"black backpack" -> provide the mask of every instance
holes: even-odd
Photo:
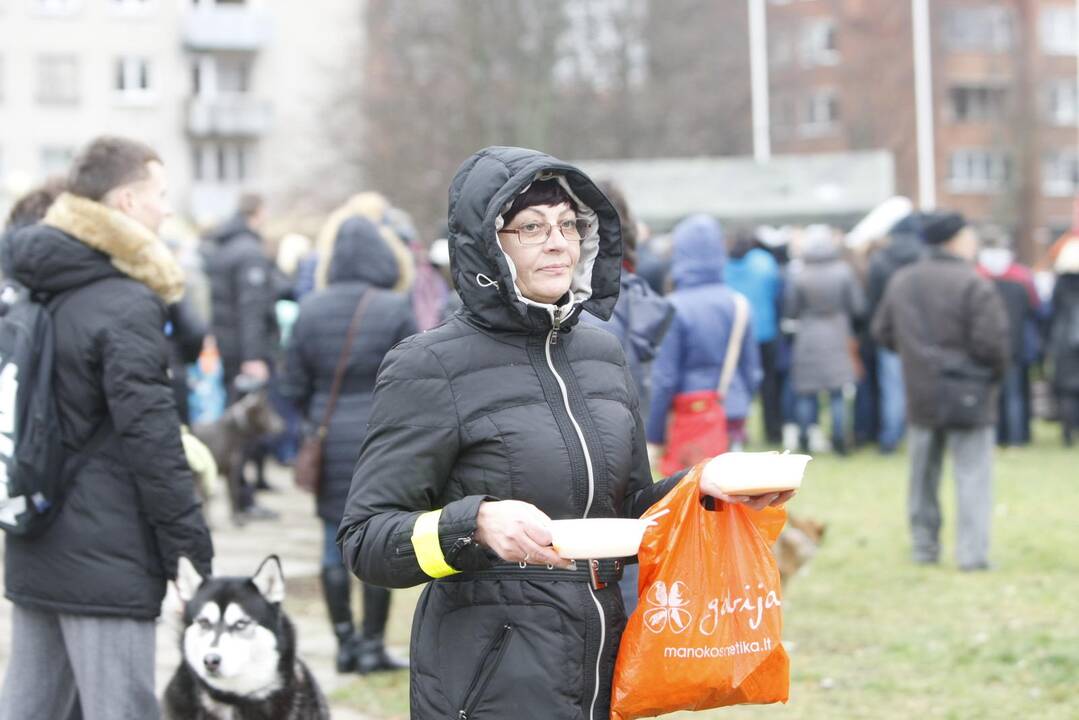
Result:
[[[0,528],[12,535],[31,537],[40,533],[51,523],[60,507],[67,484],[66,464],[72,456],[64,448],[56,401],[52,389],[54,346],[52,315],[66,297],[59,296],[44,304],[18,283],[8,281],[0,285]],[[104,435],[104,428],[100,428],[84,452],[96,446]]]

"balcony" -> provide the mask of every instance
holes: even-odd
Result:
[[[197,137],[256,137],[268,132],[272,121],[272,109],[269,102],[242,94],[220,94],[209,98],[195,97],[188,100],[187,117],[187,130],[190,135]]]
[[[270,15],[265,11],[252,8],[246,5],[228,6],[210,5],[197,8],[186,14],[183,21],[182,34],[185,48],[192,51],[258,51],[269,42],[271,31]]]

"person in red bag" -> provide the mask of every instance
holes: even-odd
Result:
[[[492,146],[473,155],[457,170],[449,196],[450,263],[464,307],[443,325],[407,339],[388,353],[379,374],[367,434],[357,463],[338,539],[348,564],[363,581],[390,587],[426,586],[417,605],[411,641],[411,717],[606,720],[609,714],[612,674],[625,616],[618,584],[622,561],[568,562],[552,549],[549,521],[562,518],[639,516],[678,482],[682,473],[653,485],[636,394],[619,341],[609,332],[577,322],[583,310],[608,319],[618,296],[621,265],[621,236],[617,211],[581,170],[534,150]],[[785,501],[788,496],[772,494],[753,499],[755,507]]]
[[[701,214],[684,219],[673,230],[673,259],[671,276],[675,289],[667,298],[675,306],[675,318],[661,345],[652,368],[652,400],[647,422],[647,438],[651,455],[655,460],[664,455],[661,471],[666,472],[727,451],[729,443],[744,443],[744,425],[752,398],[762,379],[758,346],[752,335],[751,312],[739,318],[739,302],[745,314],[747,301],[724,283],[727,252],[721,225],[715,218]],[[716,393],[725,378],[722,399]],[[673,416],[668,437],[668,420]]]

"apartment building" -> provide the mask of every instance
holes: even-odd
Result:
[[[1079,182],[1079,71],[1076,66],[1079,38],[1074,0],[934,0],[929,3],[933,86],[934,158],[938,206],[958,209],[980,223],[997,225],[1012,235],[1022,256],[1031,260],[1051,238],[1070,226]],[[897,190],[915,199],[919,196],[917,163],[911,2],[888,0],[768,0],[768,16],[774,151],[803,152],[889,148],[896,158]]]
[[[181,214],[200,225],[215,222],[231,212],[241,191],[256,190],[284,203],[294,200],[296,191],[312,181],[307,170],[332,161],[332,150],[320,127],[321,107],[330,101],[341,70],[354,63],[361,39],[363,2],[324,0],[315,14],[308,5],[284,0],[0,0],[0,210],[29,185],[65,170],[78,147],[103,132],[140,138],[158,150],[166,162],[174,205]]]

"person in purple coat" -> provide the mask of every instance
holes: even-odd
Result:
[[[652,368],[652,401],[646,425],[646,436],[654,458],[666,440],[667,419],[676,394],[717,388],[734,321],[736,292],[724,283],[724,272],[727,261],[727,252],[721,224],[710,216],[699,214],[688,217],[676,226],[673,232],[673,253],[671,275],[675,290],[667,297],[675,309],[675,318],[661,344]],[[725,398],[725,408],[732,448],[744,439],[744,425],[752,398],[761,380],[759,349],[753,335],[752,310],[750,320],[746,325],[736,370]]]

